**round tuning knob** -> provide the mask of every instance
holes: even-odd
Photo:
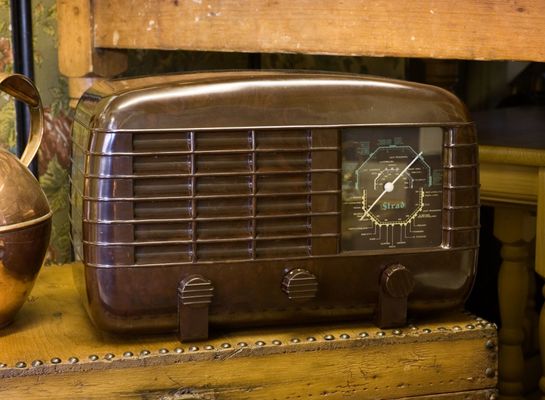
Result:
[[[382,278],[382,285],[386,292],[391,296],[395,298],[403,298],[408,296],[412,292],[415,283],[412,275],[408,269],[401,264],[394,264],[389,266],[383,271]]]
[[[318,282],[315,275],[304,269],[297,268],[291,270],[285,274],[281,285],[282,291],[287,295],[290,300],[297,301],[303,301],[315,298],[318,290]]]

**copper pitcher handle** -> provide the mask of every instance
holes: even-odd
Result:
[[[27,167],[35,156],[41,144],[43,133],[43,109],[39,93],[35,85],[25,76],[18,74],[10,74],[0,73],[0,90],[25,103],[28,107],[30,114],[30,132],[28,142],[20,160]]]

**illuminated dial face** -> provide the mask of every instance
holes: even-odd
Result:
[[[342,136],[343,146],[343,165],[342,246],[344,251],[396,248],[416,248],[440,246],[442,239],[442,150],[443,130],[439,128],[366,127],[345,129]]]

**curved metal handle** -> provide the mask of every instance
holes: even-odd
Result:
[[[20,159],[23,164],[27,167],[35,156],[40,146],[43,134],[43,109],[39,93],[35,85],[28,78],[23,75],[17,74],[11,74],[0,73],[0,90],[23,102],[28,106],[30,114],[30,130],[29,139],[25,149]]]

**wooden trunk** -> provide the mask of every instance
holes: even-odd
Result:
[[[114,398],[145,399],[293,399],[297,398],[360,399],[492,399],[496,397],[497,339],[495,325],[460,312],[420,322],[400,330],[379,330],[368,322],[313,326],[273,328],[233,332],[213,332],[210,340],[200,343],[180,344],[174,335],[126,337],[105,335],[90,325],[74,288],[69,266],[44,267],[30,299],[11,326],[0,332],[0,397],[13,399],[24,398],[75,398],[98,399]]]

